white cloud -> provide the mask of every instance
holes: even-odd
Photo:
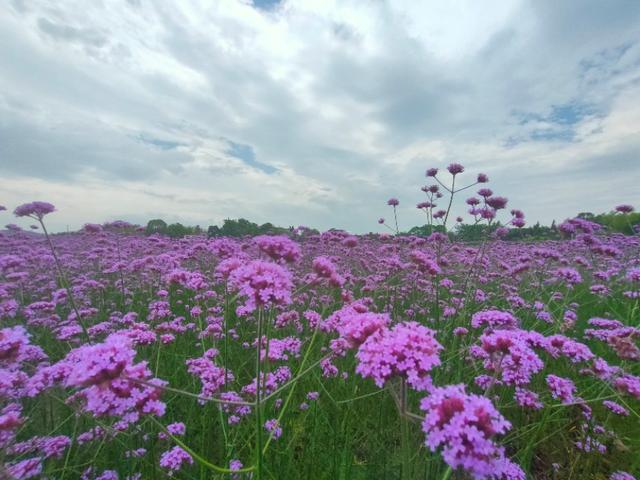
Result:
[[[35,199],[52,201],[60,210],[50,219],[55,229],[119,217],[139,221],[159,216],[171,221],[206,224],[241,216],[260,222],[346,228],[355,231],[376,230],[376,217],[387,214],[385,200],[392,195],[401,198],[401,222],[408,226],[423,221],[412,205],[421,200],[424,169],[458,160],[471,172],[485,171],[496,182],[491,186],[527,212],[530,221],[560,219],[584,210],[603,211],[618,203],[640,203],[635,181],[640,175],[640,4],[622,0],[604,3],[594,0],[579,5],[539,1],[386,2],[289,0],[270,10],[255,9],[249,1],[180,2],[179,7],[145,0],[96,3],[70,1],[14,2],[0,5],[0,54],[3,59],[0,94],[0,203],[10,206]],[[244,158],[229,148],[234,144],[256,156]]]

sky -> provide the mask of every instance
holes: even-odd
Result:
[[[479,171],[489,175],[493,191],[509,198],[509,207],[523,209],[529,223],[559,221],[583,211],[605,212],[622,203],[640,205],[640,0],[584,0],[577,2],[500,0],[431,2],[368,0],[195,0],[171,2],[144,0],[7,0],[0,3],[0,203],[9,209],[0,213],[0,223],[29,224],[10,215],[16,205],[35,200],[51,201],[59,210],[46,219],[53,231],[119,219],[145,224],[151,218],[204,226],[242,217],[258,223],[344,229],[357,233],[382,230],[376,219],[394,217],[386,199],[397,196],[400,229],[424,223],[426,217],[414,206],[424,199],[425,169],[457,162],[466,166],[459,183],[472,182]],[[465,191],[454,204],[454,213],[464,213]]]

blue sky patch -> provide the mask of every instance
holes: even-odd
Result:
[[[141,134],[136,137],[134,137],[137,141],[154,146],[162,150],[172,150],[182,146],[187,146],[187,144],[182,143],[169,140],[166,140],[150,137],[144,134]]]
[[[253,0],[253,4],[256,8],[264,10],[270,10],[274,8],[280,3],[281,3],[281,0]]]
[[[253,147],[249,145],[237,143],[227,140],[230,147],[227,151],[228,154],[243,161],[246,164],[252,167],[260,170],[268,174],[276,173],[277,169],[269,165],[257,161]]]

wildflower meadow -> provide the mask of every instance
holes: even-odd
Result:
[[[11,224],[0,235],[0,478],[95,479],[497,479],[587,479],[632,480],[640,471],[640,235],[613,233],[584,218],[568,219],[557,226],[560,240],[508,241],[506,235],[526,225],[526,213],[511,207],[512,201],[491,191],[487,174],[471,174],[457,163],[427,170],[421,204],[428,235],[400,235],[402,197],[379,200],[388,234],[352,235],[339,229],[317,234],[303,226],[281,235],[227,237],[147,235],[131,223],[86,224],[79,232],[54,234],[47,231],[47,220],[56,214],[55,206],[42,200],[12,207],[0,214],[10,223],[10,210],[34,224],[31,232]],[[449,235],[453,225],[462,223],[489,226],[482,241],[462,242]],[[634,207],[620,204],[615,215],[629,219]],[[467,216],[453,219],[453,205],[465,204]]]

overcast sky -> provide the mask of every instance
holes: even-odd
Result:
[[[54,203],[59,211],[48,218],[54,230],[117,219],[145,223],[150,217],[205,226],[241,216],[260,223],[344,228],[356,232],[381,231],[376,218],[393,216],[385,201],[392,195],[400,199],[399,222],[402,229],[424,222],[414,205],[423,199],[424,169],[460,162],[468,169],[462,178],[472,180],[477,172],[488,173],[494,191],[509,198],[510,206],[524,209],[528,222],[560,220],[582,211],[604,212],[621,203],[640,204],[640,0],[525,1],[305,0],[117,1],[7,0],[0,2],[0,203],[11,211],[17,204],[39,199]],[[16,221],[9,212],[0,212],[0,225]]]

